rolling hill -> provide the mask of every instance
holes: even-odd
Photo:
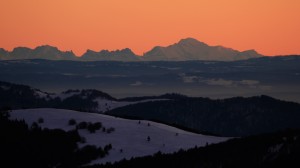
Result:
[[[57,94],[45,92],[38,89],[33,88],[29,86],[9,83],[0,81],[0,107],[8,107],[14,109],[39,108],[60,108],[99,113],[103,113],[112,109],[124,106],[131,104],[144,102],[151,101],[157,101],[163,99],[145,99],[138,101],[119,101],[115,98],[106,93],[94,89],[72,90],[68,90]]]
[[[233,139],[225,142],[204,147],[199,147],[188,150],[182,150],[173,154],[167,154],[157,153],[153,156],[149,156],[127,160],[123,160],[115,164],[111,164],[87,166],[87,168],[138,168],[142,167],[145,168],[162,167],[183,168],[190,167],[197,168],[195,167],[208,168],[254,168],[281,168],[283,167],[296,168],[300,166],[299,155],[300,157],[300,129],[296,130],[286,130],[269,134],[265,134],[243,138]]]
[[[95,160],[91,163],[100,163],[120,161],[125,158],[129,159],[133,157],[137,157],[151,155],[159,151],[163,153],[172,153],[182,149],[188,149],[197,146],[203,146],[208,144],[217,143],[228,140],[228,138],[201,135],[185,131],[162,124],[144,120],[139,121],[123,119],[100,114],[86,113],[78,112],[69,110],[51,109],[28,109],[26,110],[15,110],[10,113],[12,119],[24,120],[30,125],[35,122],[37,123],[42,117],[43,122],[38,124],[43,128],[56,129],[71,130],[76,128],[76,126],[68,124],[71,118],[77,122],[75,123],[85,122],[89,122],[93,123],[100,122],[102,123],[102,128],[106,126],[106,130],[113,128],[113,131],[109,132],[103,132],[103,130],[99,130],[94,133],[92,133],[84,129],[79,129],[79,134],[86,139],[86,142],[80,146],[89,145],[103,146],[109,144],[113,145],[111,151],[110,149],[109,155],[102,159]]]
[[[54,108],[74,110],[86,112],[103,113],[114,116],[144,120],[143,119],[155,121],[175,126],[182,129],[191,130],[200,133],[210,134],[224,136],[246,136],[277,131],[289,128],[300,128],[300,104],[276,99],[265,95],[248,97],[237,97],[222,99],[213,99],[198,97],[190,97],[178,94],[167,94],[159,96],[137,97],[131,97],[119,99],[113,97],[106,93],[96,90],[91,89],[81,90],[69,90],[56,94],[52,94],[23,85],[18,85],[4,82],[0,82],[0,107],[8,107],[14,109],[47,108]]]
[[[224,99],[219,99],[215,100],[207,98],[175,97],[174,99],[170,98],[170,100],[139,103],[117,108],[106,113],[114,116],[157,121],[173,125],[182,126],[194,130],[224,136],[246,136],[277,131],[289,128],[300,128],[300,104],[296,103],[283,101],[262,95],[263,96],[246,97],[248,98],[239,97]]]

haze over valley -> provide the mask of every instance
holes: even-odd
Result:
[[[178,93],[191,96],[217,98],[222,98],[240,96],[254,96],[263,94],[275,97],[284,100],[300,102],[299,90],[300,82],[299,56],[287,56],[283,57],[264,57],[238,61],[228,61],[224,62],[214,61],[190,61],[168,62],[164,61],[150,62],[138,61],[140,62],[117,62],[99,61],[95,62],[91,61],[86,62],[72,61],[30,60],[5,60],[0,62],[0,74],[1,80],[20,84],[24,84],[32,86],[36,88],[56,93],[70,89],[95,89],[107,92],[114,96],[119,98],[131,96],[143,96],[160,95],[166,93]]]

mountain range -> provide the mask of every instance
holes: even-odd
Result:
[[[32,49],[25,47],[19,47],[15,48],[11,51],[8,51],[0,47],[0,60],[32,59],[66,60],[91,61],[177,61],[200,60],[228,61],[242,60],[252,58],[262,57],[262,55],[253,50],[242,51],[242,52],[228,48],[220,46],[210,46],[204,43],[192,38],[181,39],[178,43],[166,47],[156,46],[151,50],[147,52],[142,56],[136,55],[131,49],[127,48],[120,50],[113,51],[103,50],[99,51],[87,50],[81,57],[77,56],[71,51],[61,51],[56,47],[45,45],[34,48],[36,49]]]
[[[59,60],[72,60],[76,59],[76,58],[75,54],[71,51],[60,51],[57,47],[53,47],[48,45],[43,45],[45,46],[41,46],[34,48],[36,49],[32,49],[25,47],[19,47],[15,48],[10,52],[5,50],[1,48],[0,51],[0,60],[7,60],[26,59],[40,59]]]

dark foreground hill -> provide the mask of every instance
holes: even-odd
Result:
[[[33,123],[31,126],[26,124],[24,120],[19,121],[17,120],[9,120],[9,111],[6,109],[0,109],[0,136],[1,134],[0,143],[0,167],[12,167],[10,168],[29,167],[33,168],[52,167],[62,168],[71,167],[80,167],[80,165],[84,165],[97,158],[106,156],[111,146],[99,147],[92,145],[88,145],[84,144],[83,137],[79,136],[78,130],[66,131],[59,129],[53,129],[41,128],[37,123]]]
[[[186,151],[180,151],[174,154],[164,154],[158,153],[154,155],[136,159],[126,160],[113,164],[100,165],[88,166],[88,168],[141,168],[139,167],[148,168],[158,167],[169,168],[199,168],[197,167],[206,168],[280,168],[285,167],[292,168],[296,168],[300,167],[300,130],[287,130],[281,132],[261,135],[238,139],[230,140],[226,142],[205,147],[191,149]]]
[[[271,132],[288,128],[300,128],[300,104],[278,100],[267,96],[258,96],[246,98],[238,97],[226,99],[214,100],[206,98],[193,98],[175,95],[174,94],[174,99],[159,101],[148,102],[130,105],[111,110],[108,114],[120,117],[125,117],[129,118],[153,120],[173,125],[177,125],[202,132],[207,132],[218,135],[225,136],[244,136],[262,133]],[[171,98],[171,96],[164,95],[160,98]]]

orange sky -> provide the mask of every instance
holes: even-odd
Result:
[[[300,54],[300,0],[171,0],[57,0],[0,0],[0,48],[11,50],[18,45],[33,48],[39,45],[49,44],[57,47],[62,50],[73,50],[77,55],[81,55],[87,48],[98,51],[102,49],[114,50],[128,47],[139,55],[157,45],[165,46],[174,43],[183,38],[192,37],[211,45],[221,45],[239,50],[255,49],[259,52],[266,55],[293,54]]]

